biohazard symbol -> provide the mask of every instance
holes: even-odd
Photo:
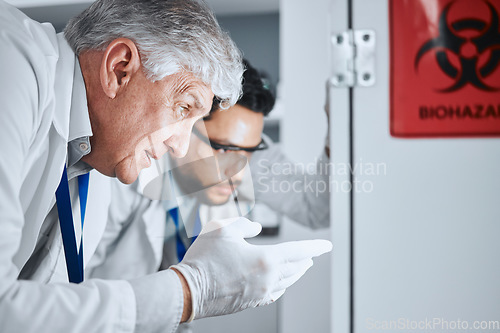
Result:
[[[414,65],[416,71],[421,58],[428,52],[435,49],[436,60],[441,70],[449,77],[456,81],[448,88],[437,90],[443,92],[453,92],[463,87],[468,83],[484,91],[496,91],[500,88],[491,87],[482,81],[496,71],[500,61],[500,27],[498,14],[493,6],[489,2],[484,1],[489,8],[491,17],[489,25],[484,21],[474,18],[467,18],[458,20],[448,25],[447,18],[449,10],[454,2],[447,5],[440,15],[438,27],[439,31],[439,36],[429,40],[422,45],[417,54]],[[448,55],[446,51],[450,51],[458,57],[460,64],[459,69],[450,62]],[[460,36],[460,32],[466,30],[476,30],[479,34],[473,37],[466,37]],[[488,56],[485,52],[489,52],[488,60],[478,69],[480,55]]]

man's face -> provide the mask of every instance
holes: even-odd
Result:
[[[98,170],[110,176],[115,176],[124,183],[131,183],[135,181],[140,171],[151,165],[151,158],[158,159],[168,151],[175,157],[183,157],[188,149],[190,136],[194,122],[207,115],[212,105],[213,93],[209,87],[191,74],[186,72],[181,72],[167,77],[159,81],[151,82],[142,73],[134,76],[118,97],[107,105],[99,106],[106,108],[105,112],[100,112],[98,119],[91,119],[94,135],[91,139],[92,150],[101,154],[93,160],[99,160]]]
[[[264,120],[262,113],[257,113],[237,104],[227,110],[215,111],[209,120],[204,121],[206,134],[201,125],[196,123],[195,128],[199,134],[191,136],[189,148],[186,157],[179,159],[174,159],[174,164],[179,165],[178,180],[179,186],[185,191],[186,185],[200,188],[206,188],[202,193],[201,200],[208,204],[217,205],[226,203],[231,196],[232,188],[227,180],[219,183],[214,181],[216,175],[202,163],[191,163],[189,168],[183,168],[182,165],[193,161],[201,161],[215,155],[220,172],[228,173],[225,178],[231,178],[234,187],[236,188],[241,182],[243,171],[233,175],[230,165],[234,160],[234,154],[242,155],[248,159],[251,157],[251,153],[240,151],[231,151],[215,150],[204,140],[200,137],[207,135],[211,141],[223,145],[249,148],[257,146],[261,141]],[[212,186],[215,182],[217,185]]]

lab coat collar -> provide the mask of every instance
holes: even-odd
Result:
[[[76,56],[64,37],[63,33],[59,33],[57,36],[59,51],[56,69],[56,77],[54,90],[57,107],[54,119],[54,126],[59,134],[68,142],[80,137],[91,136],[92,133],[88,111],[85,86],[79,63]]]
[[[62,33],[57,34],[58,50],[59,51],[56,68],[54,88],[55,102],[57,106],[53,123],[56,130],[63,139],[68,143],[69,129],[69,119],[70,113],[67,111],[70,110],[71,104],[73,84],[74,68],[76,57],[64,37]]]
[[[83,77],[78,58],[75,55],[74,73],[71,104],[69,128],[69,135],[68,140],[69,142],[79,138],[92,136],[92,131],[89,117],[85,85]]]
[[[72,177],[73,176],[91,171],[91,167],[81,161],[82,157],[90,153],[91,147],[89,138],[92,134],[92,133],[87,104],[85,84],[79,63],[78,57],[75,57],[73,86],[71,104],[69,125],[68,150],[67,167],[68,165],[68,176]]]

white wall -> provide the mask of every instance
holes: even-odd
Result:
[[[282,97],[285,111],[282,121],[281,139],[285,153],[297,162],[308,163],[317,158],[323,148],[326,132],[326,119],[323,109],[325,98],[325,81],[328,76],[327,56],[328,24],[328,0],[305,1],[301,0],[283,0],[280,4],[280,70]],[[280,324],[280,333],[330,332],[330,257],[325,255],[316,259],[314,265],[299,282],[287,290],[282,300]],[[282,227],[282,236],[284,240],[323,238],[329,239],[329,230],[312,231],[286,220]]]
[[[328,16],[329,0],[316,0],[312,2],[297,0],[282,0],[280,10],[280,70],[283,100],[285,105],[285,116],[282,123],[282,141],[285,152],[292,158],[299,162],[310,162],[320,153],[326,132],[326,119],[323,109],[325,98],[325,82],[328,77],[327,55],[328,31]]]
[[[373,183],[373,192],[356,194],[354,205],[354,260],[355,294],[354,311],[355,332],[369,332],[373,323],[401,319],[415,321],[469,321],[471,329],[475,320],[500,320],[500,271],[498,261],[500,246],[498,239],[500,232],[500,208],[497,201],[500,196],[500,142],[499,138],[401,139],[391,137],[389,131],[389,52],[388,1],[354,0],[354,29],[371,28],[377,32],[376,66],[377,84],[367,89],[356,88],[354,99],[354,161],[385,162],[387,172],[369,178],[358,173],[354,176],[359,180],[370,179]],[[476,94],[471,87],[466,87],[458,93]],[[436,331],[460,331],[452,329],[444,329],[438,325]],[[420,328],[414,332],[427,332],[427,328]]]

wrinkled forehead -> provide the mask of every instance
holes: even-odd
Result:
[[[193,99],[193,102],[196,102],[196,106],[211,109],[214,96],[210,85],[204,82],[200,79],[190,72],[182,71],[168,76],[163,79],[165,82],[165,88],[180,96],[189,97]]]

